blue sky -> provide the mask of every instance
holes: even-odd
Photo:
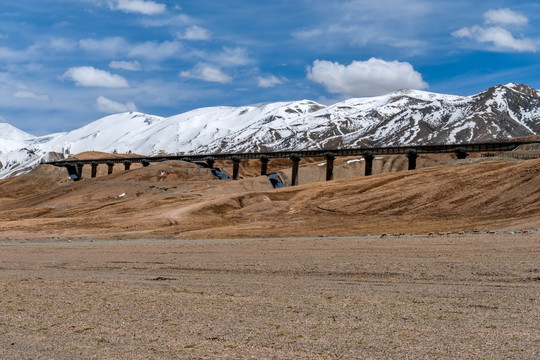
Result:
[[[278,101],[309,99],[328,104],[347,98],[379,95],[403,88],[412,88],[449,94],[470,95],[494,85],[515,81],[540,89],[540,2],[518,0],[479,2],[456,0],[449,1],[415,0],[345,0],[341,1],[303,0],[290,1],[210,0],[19,0],[0,3],[0,119],[35,135],[71,130],[109,114],[127,111],[138,111],[161,116],[170,116],[204,106],[236,106]]]

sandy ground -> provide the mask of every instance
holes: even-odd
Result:
[[[502,235],[487,235],[419,237],[373,237],[218,240],[131,240],[105,241],[73,240],[1,241],[0,249],[0,359],[368,359],[539,359],[540,352],[540,234]]]

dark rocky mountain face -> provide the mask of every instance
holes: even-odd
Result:
[[[196,152],[226,152],[282,150],[292,150],[312,148],[325,148],[386,146],[416,144],[430,144],[480,142],[519,137],[540,133],[540,92],[525,85],[509,84],[493,87],[473,96],[456,96],[436,94],[412,90],[402,90],[381,97],[365,99],[352,99],[327,107],[316,107],[314,112],[308,111],[293,119],[272,116],[255,123],[236,133],[226,136],[215,142],[199,147]],[[288,114],[293,112],[285,109]]]

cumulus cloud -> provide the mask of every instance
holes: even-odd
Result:
[[[364,61],[354,61],[349,65],[344,65],[334,62],[319,60],[314,61],[313,66],[309,67],[307,77],[311,80],[324,86],[329,92],[340,94],[346,96],[373,96],[385,94],[402,88],[417,89],[424,89],[428,87],[427,83],[423,81],[422,76],[419,72],[415,71],[412,65],[406,62],[391,61],[390,62],[374,58]]]
[[[491,44],[495,50],[505,51],[532,52],[536,52],[536,45],[531,39],[523,38],[516,38],[507,27],[512,26],[522,26],[528,24],[528,18],[521,14],[515,12],[509,9],[501,9],[497,10],[490,10],[484,13],[485,26],[475,25],[471,27],[465,27],[453,32],[452,36],[459,38],[467,38],[476,42],[481,43]]]
[[[206,29],[196,25],[192,25],[185,30],[185,32],[181,33],[178,34],[178,38],[186,40],[196,41],[200,41],[209,40],[210,38],[210,34],[209,30]]]
[[[522,26],[528,24],[528,18],[521,14],[515,12],[510,9],[506,8],[505,9],[491,10],[487,11],[484,15],[485,23],[488,24],[493,24],[505,26],[510,25]]]
[[[183,71],[179,74],[181,77],[198,79],[210,82],[229,83],[233,80],[230,76],[226,74],[220,69],[211,65],[202,63],[198,63],[194,68],[188,71]]]
[[[283,77],[279,78],[273,75],[269,75],[271,76],[263,77],[257,77],[258,82],[258,86],[264,88],[268,88],[273,87],[277,85],[283,84],[287,79]]]
[[[69,69],[64,73],[63,77],[74,81],[77,86],[88,87],[122,88],[129,87],[127,80],[123,77],[103,70],[97,69],[91,66],[83,66],[81,67],[73,67]]]
[[[39,95],[27,90],[21,90],[16,92],[14,95],[17,98],[30,99],[43,102],[49,102],[50,100],[49,96],[47,95]]]
[[[112,61],[109,65],[110,68],[114,69],[118,69],[130,71],[140,71],[141,69],[141,64],[137,61]]]
[[[95,105],[96,109],[104,113],[112,114],[115,113],[129,112],[138,111],[136,106],[133,102],[123,103],[117,102],[107,98],[103,96],[99,96],[96,100]]]
[[[146,15],[155,15],[160,14],[166,11],[166,5],[164,4],[157,3],[153,1],[133,0],[118,0],[117,2],[112,4],[111,8],[115,9],[130,13],[140,13]]]

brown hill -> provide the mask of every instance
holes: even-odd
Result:
[[[74,182],[67,180],[65,169],[42,165],[31,173],[0,182],[0,234],[7,238],[68,237],[118,238],[127,237],[273,237],[319,235],[352,235],[394,233],[426,233],[432,231],[484,231],[489,229],[508,230],[539,227],[540,218],[540,160],[517,161],[512,159],[506,160],[467,159],[463,161],[454,161],[445,166],[435,166],[413,171],[382,173],[369,177],[360,176],[327,182],[319,182],[273,190],[268,178],[255,176],[258,170],[258,162],[243,163],[243,180],[216,180],[210,171],[185,162],[165,162],[124,172],[122,165],[111,175]],[[323,168],[313,158],[300,174],[301,179],[318,179]],[[380,172],[401,169],[406,165],[403,160],[389,158],[380,163]],[[348,163],[342,158],[341,171],[348,176],[363,169],[345,169],[359,162]],[[443,163],[452,160],[445,155],[437,160],[426,158],[423,163]]]

